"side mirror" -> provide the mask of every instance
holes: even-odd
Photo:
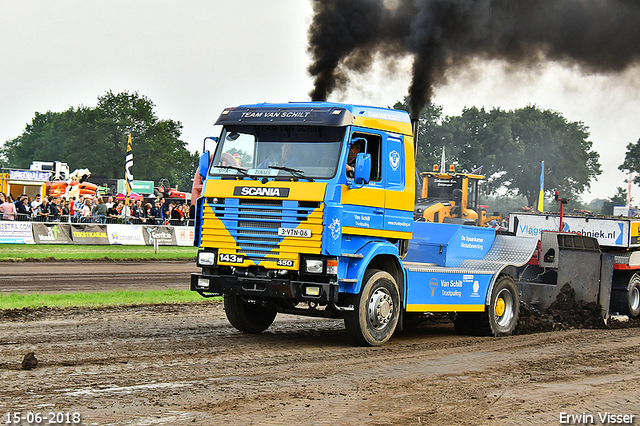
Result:
[[[208,173],[209,168],[210,164],[210,155],[209,151],[205,151],[200,157],[199,160],[199,165],[198,170],[201,177],[203,181],[204,181]]]
[[[203,141],[203,147],[202,151],[203,153],[207,151],[206,146],[207,139],[208,140],[210,140],[214,142],[214,149],[216,144],[217,145],[219,138],[217,137],[207,136],[209,137],[205,137]]]
[[[354,172],[354,180],[356,184],[360,185],[369,183],[371,171],[371,155],[367,153],[358,153],[356,157]]]

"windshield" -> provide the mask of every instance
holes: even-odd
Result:
[[[272,126],[226,126],[223,130],[210,171],[210,175],[248,175],[254,177],[300,176],[319,179],[329,179],[335,175],[344,136],[345,128],[338,127],[288,125],[274,125]]]
[[[454,200],[454,190],[462,190],[462,179],[458,177],[445,178],[445,179],[429,175],[428,182],[427,199],[435,199]]]

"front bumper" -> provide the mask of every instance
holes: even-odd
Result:
[[[325,283],[319,282],[284,279],[259,278],[230,275],[211,275],[200,273],[191,273],[191,289],[206,297],[225,294],[235,294],[248,297],[275,299],[301,302],[306,301],[322,303],[338,302],[338,282]],[[318,295],[310,295],[306,292],[308,287],[315,287],[319,289]],[[203,285],[201,281],[208,281],[208,287]]]

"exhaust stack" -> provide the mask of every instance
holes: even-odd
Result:
[[[414,160],[417,161],[418,145],[419,123],[419,119],[417,118],[412,118],[411,120],[412,130],[414,138]]]

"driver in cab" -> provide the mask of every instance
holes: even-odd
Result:
[[[292,144],[288,143],[283,143],[280,148],[281,148],[279,153],[273,154],[268,157],[257,167],[260,168],[268,168],[268,166],[283,166],[293,168],[299,167],[300,163],[299,159],[294,155],[293,150]]]
[[[346,172],[348,178],[353,178],[354,176],[355,165],[357,154],[364,151],[365,143],[365,138],[354,138],[351,142],[349,149],[347,159]]]

